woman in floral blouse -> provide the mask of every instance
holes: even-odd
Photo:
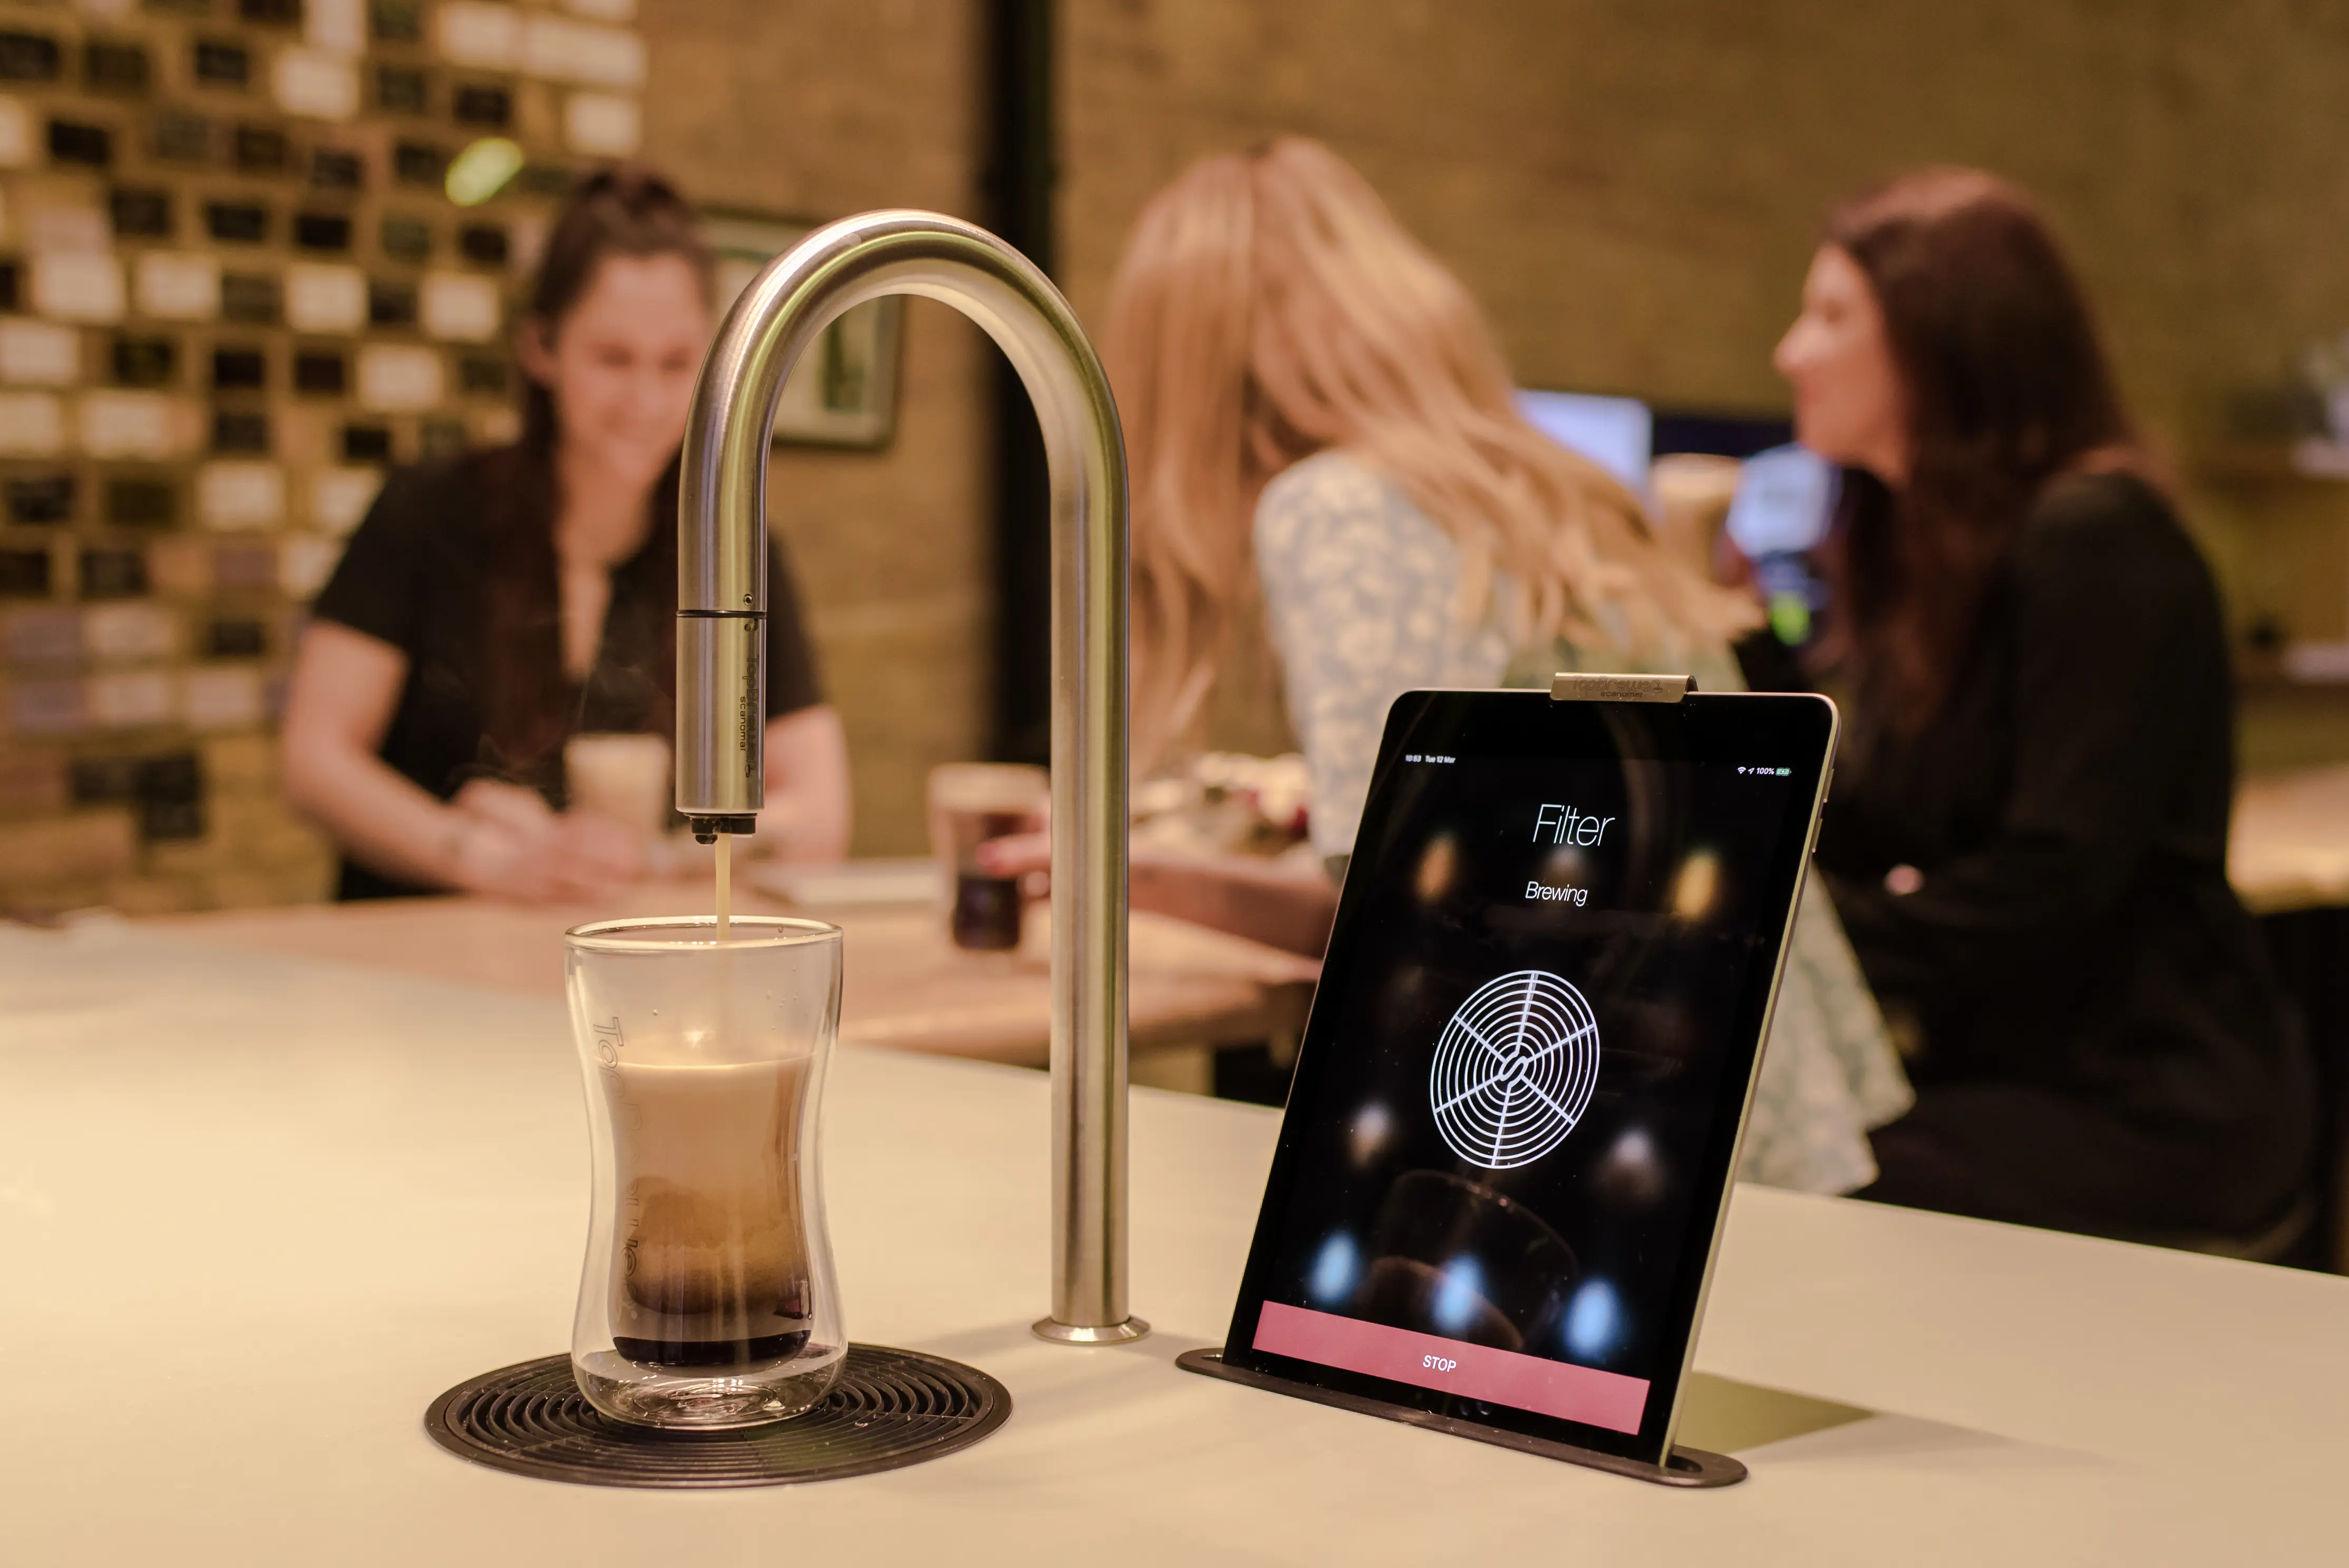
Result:
[[[1601,469],[1532,429],[1516,409],[1511,375],[1479,310],[1452,273],[1401,228],[1361,176],[1319,142],[1287,137],[1255,151],[1201,160],[1154,200],[1139,220],[1117,275],[1104,348],[1123,419],[1133,476],[1135,762],[1138,775],[1176,760],[1204,739],[1218,684],[1250,677],[1268,631],[1289,719],[1311,770],[1310,836],[1321,862],[1269,867],[1136,852],[1134,902],[1318,952],[1361,817],[1387,707],[1405,689],[1545,685],[1559,669],[1687,671],[1709,690],[1740,686],[1727,641],[1759,619],[1750,601],[1713,585],[1657,546],[1640,500]],[[1812,1190],[1847,1191],[1874,1178],[1865,1131],[1905,1109],[1909,1094],[1872,1000],[1825,897],[1804,900],[1746,1148],[1746,1174]]]

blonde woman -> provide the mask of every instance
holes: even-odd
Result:
[[[1161,768],[1200,737],[1218,682],[1251,674],[1253,634],[1268,629],[1290,719],[1310,768],[1312,843],[1337,874],[1352,845],[1388,705],[1407,688],[1544,683],[1557,669],[1691,671],[1713,690],[1739,684],[1726,641],[1758,620],[1751,601],[1714,587],[1658,546],[1637,498],[1599,467],[1540,436],[1516,411],[1511,375],[1479,310],[1452,273],[1401,228],[1361,176],[1319,142],[1287,137],[1256,151],[1203,159],[1152,201],[1137,223],[1116,277],[1105,345],[1133,467],[1135,771]],[[1873,1177],[1864,1130],[1905,1109],[1908,1096],[1876,1011],[1825,899],[1805,903],[1747,1171],[1811,1189],[1847,1190]],[[1335,876],[1143,857],[1135,863],[1135,903],[1307,947],[1325,938]]]
[[[1204,159],[1154,200],[1139,220],[1116,278],[1105,342],[1133,470],[1136,771],[1160,764],[1195,732],[1246,617],[1266,614],[1282,668],[1289,717],[1312,769],[1314,845],[1334,860],[1350,850],[1386,707],[1415,686],[1492,686],[1566,667],[1687,669],[1725,679],[1727,636],[1756,624],[1753,604],[1679,568],[1651,539],[1639,500],[1601,469],[1534,430],[1515,409],[1512,377],[1479,311],[1456,279],[1397,224],[1362,179],[1320,143],[1287,137],[1257,152]]]
[[[1707,686],[1726,679],[1725,634],[1754,622],[1752,605],[1674,568],[1648,535],[1638,500],[1598,466],[1539,435],[1515,410],[1511,377],[1477,308],[1454,276],[1398,226],[1361,178],[1319,142],[1287,137],[1257,152],[1203,159],[1151,201],[1135,227],[1116,275],[1104,345],[1128,447],[1133,511],[1134,772],[1143,777],[1195,747],[1215,725],[1220,686],[1258,687],[1268,628],[1289,719],[1311,770],[1311,839],[1328,868],[1135,852],[1133,903],[1317,955],[1325,943],[1389,705],[1400,692],[1421,686],[1489,686],[1581,665],[1696,669]],[[998,863],[1026,865],[1035,851],[1004,845]]]

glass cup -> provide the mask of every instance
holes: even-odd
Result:
[[[1007,951],[1019,946],[1024,909],[1019,878],[995,875],[979,867],[978,847],[990,840],[1044,829],[1050,799],[1050,776],[1045,769],[1026,765],[957,763],[934,767],[928,777],[929,827],[933,851],[950,890],[949,933],[956,946],[973,951]]]
[[[566,985],[585,1080],[593,1158],[592,1216],[571,1349],[574,1380],[595,1408],[619,1420],[672,1429],[719,1429],[760,1425],[801,1414],[823,1398],[847,1350],[824,1221],[817,1138],[823,1077],[837,1029],[842,982],[842,932],[820,921],[737,915],[728,943],[718,944],[712,916],[597,922],[567,933]]]
[[[603,817],[647,841],[658,838],[669,820],[674,783],[670,745],[664,737],[649,734],[585,733],[570,737],[564,748],[568,806],[573,810]]]

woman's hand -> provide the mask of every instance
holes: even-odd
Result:
[[[643,876],[647,866],[643,844],[622,827],[589,814],[554,814],[536,792],[509,784],[479,779],[463,786],[449,805],[454,822],[450,858],[451,879],[463,891],[533,903],[587,902],[606,896]]]
[[[537,791],[520,786],[487,779],[475,779],[461,786],[449,802],[450,809],[499,827],[522,838],[537,838],[552,831],[560,820]]]
[[[534,840],[478,819],[460,824],[450,860],[450,879],[460,891],[532,903],[591,903],[608,897],[636,879],[643,857],[616,830],[590,817],[564,820],[554,833]],[[595,841],[608,835],[618,835],[620,844]]]
[[[980,868],[992,876],[1019,879],[1024,899],[1033,903],[1049,897],[1051,858],[1050,832],[1040,830],[1005,836],[981,843],[976,852]]]

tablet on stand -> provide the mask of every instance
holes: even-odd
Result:
[[[1558,676],[1551,691],[1419,691],[1391,709],[1226,1346],[1179,1358],[1191,1371],[1670,1485],[1727,1485],[1746,1474],[1736,1460],[1675,1447],[1672,1439],[1805,869],[1830,774],[1837,714],[1818,696],[1698,693],[1685,676]]]

